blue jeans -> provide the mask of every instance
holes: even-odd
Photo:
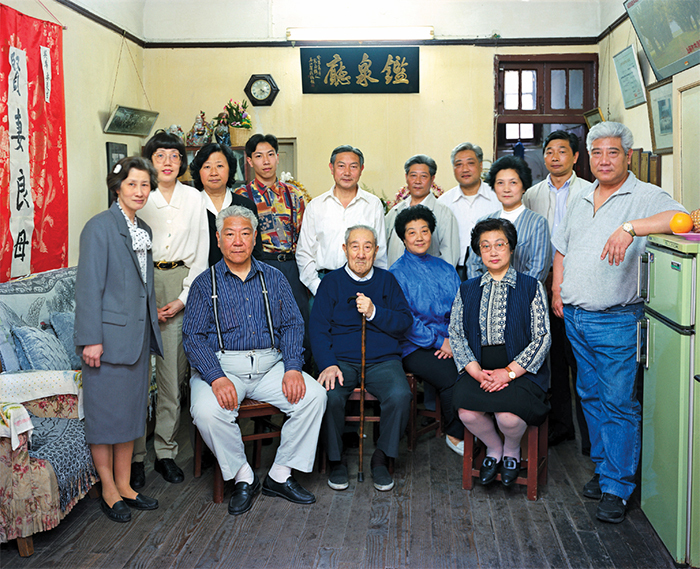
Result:
[[[628,500],[635,487],[634,479],[640,457],[641,439],[641,407],[636,398],[636,323],[643,315],[643,303],[621,307],[614,307],[605,311],[592,312],[572,305],[564,305],[564,315],[567,335],[572,345],[578,367],[577,388],[588,425],[591,443],[591,458],[596,466],[596,473],[600,475],[601,490]]]

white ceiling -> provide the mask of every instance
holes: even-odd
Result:
[[[596,37],[625,12],[621,0],[355,0],[345,3],[330,0],[72,0],[77,4],[148,42],[255,41],[285,41],[287,27],[392,26],[415,25],[433,25],[436,39],[462,39],[487,38],[497,34],[504,38]]]

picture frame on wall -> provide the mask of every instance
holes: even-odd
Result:
[[[646,102],[646,93],[644,87],[641,70],[634,45],[630,45],[612,57],[622,95],[624,105],[625,109],[630,109]]]
[[[673,92],[672,77],[656,83],[647,87],[647,102],[653,151],[658,154],[668,154],[673,152],[673,121],[672,106]]]
[[[159,115],[158,112],[151,111],[127,107],[119,105],[114,109],[104,128],[104,133],[111,134],[123,134],[144,137],[149,135]]]
[[[592,128],[595,125],[605,121],[605,120],[599,107],[586,112],[583,115],[587,125],[588,129]]]

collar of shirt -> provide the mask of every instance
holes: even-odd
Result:
[[[632,172],[628,171],[628,175],[623,185],[612,194],[605,203],[612,198],[621,195],[632,193],[634,186],[637,184],[638,180]],[[599,186],[599,181],[596,179],[593,183],[588,194],[584,195],[583,199],[594,205],[594,194]]]
[[[494,192],[486,183],[482,181],[477,192],[474,196],[470,196],[469,197],[464,194],[460,186],[457,186],[455,194],[456,196],[453,201],[458,201],[459,199],[463,199],[467,200],[471,197],[475,199],[479,197],[488,198],[488,192]]]
[[[247,282],[256,276],[259,271],[261,271],[259,262],[255,258],[251,256],[251,266],[248,274],[242,282]],[[222,270],[224,274],[228,273],[231,277],[240,278],[232,272],[226,263],[224,257],[218,262],[222,264]]]
[[[359,200],[364,200],[365,202],[369,202],[366,196],[366,192],[358,186],[356,195],[350,202],[347,207],[351,206],[354,203]],[[325,201],[330,199],[336,202],[337,204],[342,205],[340,201],[335,194],[335,185],[333,185],[330,191],[323,199]]]
[[[349,267],[347,262],[344,267],[347,273],[354,281],[359,282],[364,282],[370,280],[373,276],[374,272],[374,268],[372,267],[367,275],[360,277],[353,272]]]
[[[488,283],[496,282],[500,282],[506,284],[512,288],[515,288],[516,283],[517,273],[511,264],[508,269],[506,273],[500,281],[496,281],[492,276],[490,272],[486,271],[482,276],[480,280],[480,286],[484,287]]]
[[[500,218],[510,220],[508,221],[514,222],[522,213],[526,209],[524,203],[516,209],[508,212],[502,209],[499,216]]]
[[[548,186],[550,191],[557,193],[561,191],[568,190],[570,184],[573,178],[573,171],[571,175],[567,180],[562,186],[561,188],[556,188],[552,183],[551,178],[551,174],[548,174],[547,178],[546,178]]]
[[[268,190],[274,193],[279,196],[281,192],[281,187],[282,183],[276,178],[275,182],[271,186],[267,186],[256,178],[253,181],[254,187],[262,194],[266,193]]]
[[[165,199],[159,188],[157,188],[150,193],[148,201],[153,202],[153,204],[156,208],[161,209],[170,206],[179,210],[182,206],[183,195],[180,186],[179,188],[180,182],[178,181],[175,186],[169,204]]]
[[[206,209],[215,215],[218,215],[219,211],[217,211],[210,197],[206,192],[207,191],[202,190],[203,197]],[[231,205],[233,198],[232,193],[227,187],[222,206],[222,210],[227,207]]]

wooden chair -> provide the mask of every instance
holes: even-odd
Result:
[[[417,403],[417,386],[418,380],[412,373],[406,373],[406,378],[409,384],[412,395],[408,432],[408,450],[411,451],[415,450],[417,439],[420,436],[433,430],[436,431],[435,436],[439,438],[443,435],[442,426],[441,406],[439,396],[436,398],[434,411],[418,408]],[[423,427],[418,426],[418,417],[426,417],[434,419],[435,421]]]
[[[325,447],[323,444],[319,444],[320,455],[319,464],[319,472],[325,474],[328,460]],[[359,387],[354,389],[347,399],[348,402],[353,401],[360,401],[361,397],[361,390]],[[365,406],[365,422],[378,423],[380,422],[380,415],[367,415],[367,406]],[[353,422],[360,423],[360,415],[345,415],[345,422]],[[378,402],[378,399],[367,391],[365,391],[364,403],[371,402]],[[389,471],[393,476],[394,470],[394,459],[389,457]]]
[[[524,437],[527,437],[527,459],[521,460],[521,467],[520,474],[516,480],[517,484],[527,486],[527,498],[532,501],[537,500],[538,492],[538,486],[546,484],[547,480],[548,452],[548,418],[539,426],[528,426]],[[473,478],[478,478],[481,465],[485,457],[485,446],[479,442],[475,453],[474,446],[475,437],[465,426],[462,489],[471,490],[473,486]],[[501,480],[500,473],[496,479]]]
[[[280,437],[281,427],[271,422],[268,418],[283,413],[279,409],[272,405],[245,398],[239,407],[238,420],[249,418],[265,418],[265,421],[255,421],[254,434],[242,435],[242,442],[254,442],[253,451],[253,468],[258,469],[261,463],[262,445],[263,439],[270,439]],[[223,503],[224,482],[221,470],[215,456],[214,459],[214,478],[213,499],[214,503]],[[195,428],[194,469],[194,478],[201,477],[201,468],[203,445],[203,440],[197,428]],[[264,424],[272,429],[268,432],[263,432]]]

